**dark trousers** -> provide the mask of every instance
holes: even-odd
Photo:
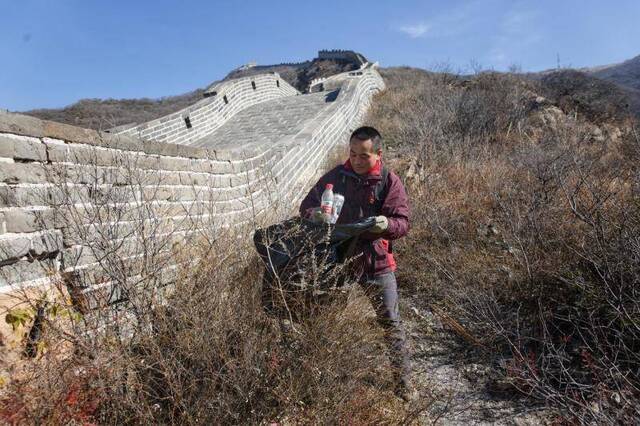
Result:
[[[397,379],[406,382],[411,372],[410,362],[406,342],[406,334],[400,317],[399,310],[397,286],[396,278],[394,273],[390,272],[382,275],[372,277],[367,275],[361,279],[360,283],[372,304],[375,309],[378,323],[384,328],[386,340],[391,354],[391,365],[396,368]]]

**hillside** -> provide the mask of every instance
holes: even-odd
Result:
[[[202,98],[203,89],[197,89],[191,92],[180,95],[164,97],[157,99],[84,99],[61,109],[37,109],[24,112],[24,114],[33,116],[41,119],[53,121],[91,129],[102,130],[134,122],[140,123],[152,120],[189,106]]]
[[[637,115],[640,115],[640,55],[635,57],[621,63],[602,66],[583,69],[585,73],[616,84],[622,88],[629,98],[631,110]]]
[[[429,409],[446,424],[637,424],[640,391],[638,317],[639,302],[637,298],[640,214],[637,190],[638,154],[637,126],[628,115],[613,84],[576,71],[549,73],[539,80],[508,73],[482,73],[468,78],[407,68],[381,69],[388,89],[375,98],[367,120],[384,134],[389,151],[387,163],[402,176],[414,206],[411,233],[394,247],[398,263],[397,275],[405,317],[418,317],[409,323],[414,337],[414,365],[421,367],[416,381],[447,402],[447,408]],[[547,421],[524,413],[552,417]]]
[[[636,91],[640,91],[640,55],[635,57],[621,63],[602,66],[589,68],[582,70],[587,73],[602,79],[607,80]]]
[[[238,78],[268,72],[277,72],[288,82],[297,89],[302,92],[306,91],[312,79],[326,77],[359,68],[358,64],[353,62],[315,58],[314,60],[293,64],[283,64],[264,66],[257,66],[249,68],[245,70],[234,70],[227,75],[224,79]]]
[[[596,109],[599,110],[598,114],[604,114],[610,117],[620,117],[625,113],[640,117],[640,90],[619,84],[614,80],[598,76],[586,69],[556,69],[524,74],[527,78],[542,84],[541,93],[555,102],[566,111],[570,110],[575,113],[587,113],[593,115]],[[612,108],[612,111],[604,112],[601,108]]]
[[[630,90],[613,82],[598,78],[586,73],[571,69],[563,70],[543,75],[540,79],[540,94],[549,99],[567,113],[580,114],[595,123],[619,119],[629,114],[640,114],[640,105],[634,97]]]
[[[202,99],[204,89],[200,88],[190,92],[175,96],[169,96],[156,99],[84,99],[66,107],[58,109],[35,109],[22,113],[39,118],[77,126],[99,130],[106,129],[130,123],[143,123],[177,111]],[[324,77],[359,68],[358,64],[352,61],[316,58],[309,61],[290,64],[261,65],[245,69],[237,69],[230,72],[222,81],[230,79],[271,72],[278,72],[283,79],[303,93],[312,79]]]

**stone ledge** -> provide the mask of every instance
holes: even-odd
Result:
[[[47,158],[44,144],[37,138],[26,136],[20,136],[8,134],[0,134],[0,157],[11,158],[18,160],[24,160],[45,162]]]
[[[156,154],[177,157],[204,159],[212,157],[208,150],[198,147],[151,141],[145,141],[125,135],[114,135],[107,133],[101,133],[96,131],[40,119],[20,114],[10,113],[1,113],[0,118],[0,137],[11,139],[13,135],[37,138],[48,138],[60,140],[69,143],[78,143],[133,152],[143,152],[147,154]],[[6,132],[10,135],[2,135]],[[32,154],[32,158],[38,154]]]

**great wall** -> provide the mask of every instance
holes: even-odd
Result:
[[[329,151],[346,140],[348,133],[360,124],[373,94],[385,88],[376,64],[364,63],[359,71],[340,74],[324,80],[324,85],[302,94],[274,73],[225,81],[208,89],[204,99],[185,109],[144,124],[123,126],[102,132],[52,122],[14,113],[0,113],[0,310],[5,311],[15,305],[11,295],[19,290],[41,288],[61,277],[72,278],[82,294],[90,294],[97,287],[104,287],[112,272],[104,270],[111,243],[132,259],[139,257],[149,242],[139,221],[154,223],[153,231],[171,232],[172,244],[181,244],[204,227],[233,227],[261,215],[273,205],[294,206],[322,166]],[[273,185],[273,191],[264,191],[265,178]],[[134,267],[128,270],[131,275],[140,274]],[[171,280],[171,274],[161,274],[164,280]]]

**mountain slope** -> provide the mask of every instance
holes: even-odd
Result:
[[[595,77],[617,84],[625,91],[629,98],[630,104],[630,108],[636,115],[640,115],[640,55],[635,57],[621,63],[583,69],[584,72]]]
[[[621,63],[586,69],[584,71],[599,78],[613,82],[619,85],[624,86],[637,91],[640,91],[640,55]]]
[[[27,111],[22,113],[42,119],[98,130],[102,130],[134,122],[141,123],[166,115],[186,107],[202,99],[203,89],[197,89],[191,92],[180,95],[164,97],[157,99],[83,99],[69,106],[59,109],[38,109]]]

